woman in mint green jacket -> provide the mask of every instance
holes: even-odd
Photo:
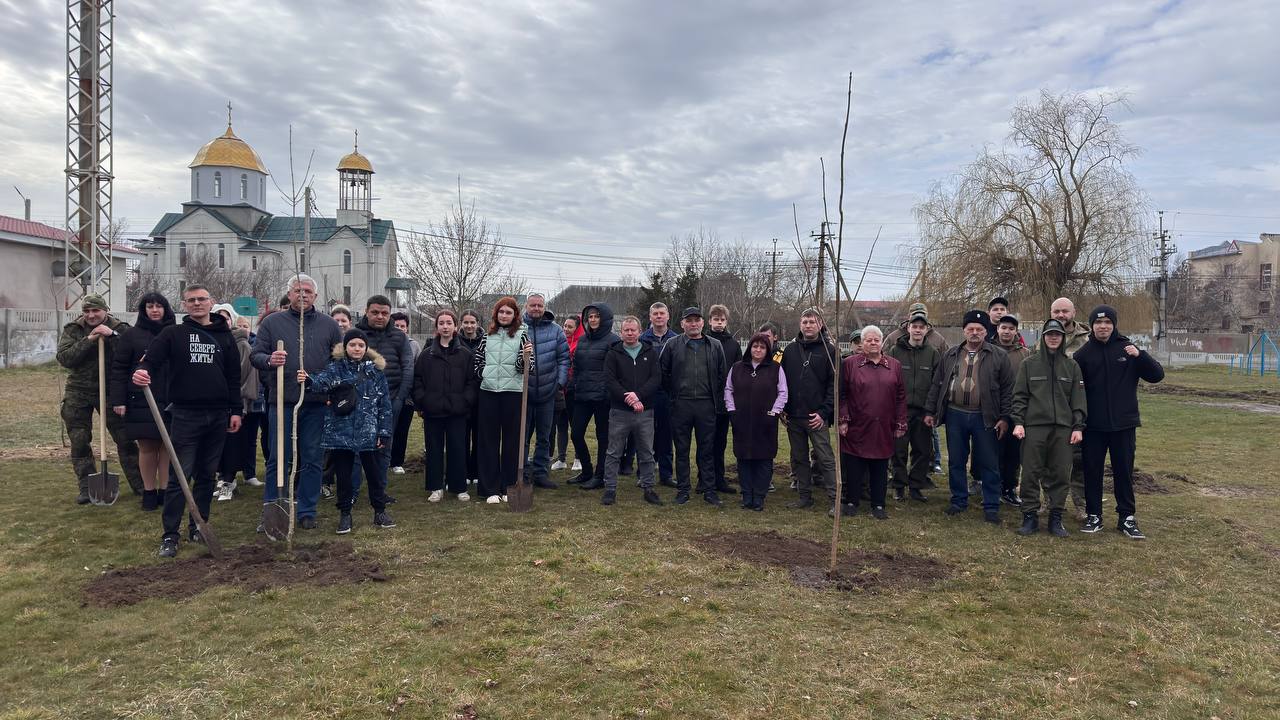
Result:
[[[520,448],[519,428],[525,362],[529,363],[529,372],[533,372],[532,348],[521,322],[517,303],[512,297],[503,297],[495,304],[487,335],[481,339],[474,352],[476,374],[480,380],[477,420],[478,427],[477,450],[479,462],[479,492],[490,505],[506,501],[508,487],[515,484]]]

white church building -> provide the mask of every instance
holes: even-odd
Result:
[[[356,147],[338,162],[339,206],[332,218],[312,216],[310,224],[311,258],[305,258],[302,217],[275,217],[266,210],[268,171],[253,148],[233,133],[230,115],[225,133],[202,146],[191,163],[190,201],[182,203],[182,212],[165,214],[137,249],[145,254],[140,269],[174,279],[178,290],[201,279],[186,276],[187,260],[198,248],[215,255],[219,269],[266,272],[283,279],[300,266],[318,281],[318,306],[325,307],[340,303],[362,307],[365,299],[374,294],[387,294],[397,306],[403,303],[398,291],[408,290],[408,283],[396,276],[398,245],[393,222],[374,218],[372,210],[372,164]],[[276,298],[258,298],[259,302],[275,303]]]

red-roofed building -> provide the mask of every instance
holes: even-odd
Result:
[[[64,309],[65,301],[63,290],[65,279],[62,266],[65,260],[65,246],[68,236],[67,231],[41,223],[0,214],[0,308],[39,309]],[[141,260],[143,253],[128,247],[118,245],[113,248],[112,287],[108,302],[113,310],[122,312],[130,309],[125,308],[126,262]]]

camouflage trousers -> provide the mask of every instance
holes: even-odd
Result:
[[[79,489],[82,493],[88,490],[88,476],[99,469],[92,443],[92,437],[95,424],[93,414],[97,410],[98,400],[96,394],[88,395],[69,390],[62,401],[60,415],[66,426],[71,446],[71,461],[78,480]],[[109,411],[105,415],[105,424],[116,446],[122,471],[131,489],[140,496],[144,488],[138,463],[137,445],[126,437],[124,419]]]

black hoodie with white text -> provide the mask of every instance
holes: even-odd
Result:
[[[240,394],[240,355],[230,328],[224,316],[215,313],[209,316],[210,325],[202,325],[188,316],[179,324],[167,327],[153,340],[138,367],[154,374],[154,368],[165,367],[168,378],[168,399],[175,407],[186,408],[215,409],[226,408],[231,414],[240,415],[242,410]]]

